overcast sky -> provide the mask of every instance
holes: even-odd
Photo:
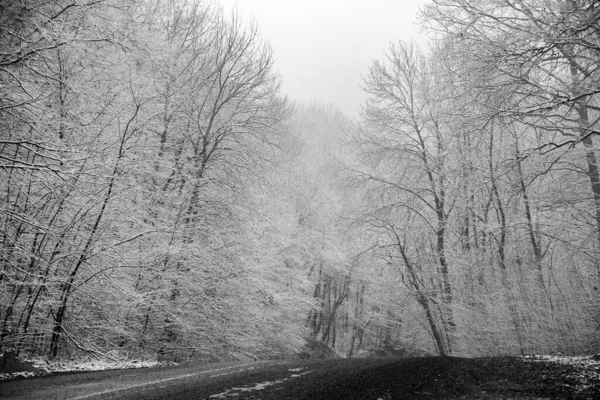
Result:
[[[424,39],[419,33],[419,28],[415,26],[417,9],[427,0],[219,0],[228,11],[237,4],[238,11],[245,21],[255,18],[262,36],[271,43],[277,60],[276,67],[283,79],[283,89],[291,98],[306,101],[315,100],[326,103],[333,103],[348,116],[356,117],[366,98],[359,86],[361,73],[365,75],[373,59],[382,59],[391,42],[400,39],[409,41],[412,37],[424,44]]]

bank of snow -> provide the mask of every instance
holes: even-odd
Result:
[[[53,373],[66,372],[98,371],[102,370],[121,369],[144,368],[154,367],[162,364],[154,360],[143,360],[139,359],[121,360],[96,359],[64,361],[66,360],[49,361],[41,358],[20,357],[15,358],[4,355],[0,364],[0,381],[22,377],[26,378],[45,375]]]

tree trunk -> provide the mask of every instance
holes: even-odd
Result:
[[[449,355],[450,349],[450,342],[448,336],[446,342],[443,338],[439,327],[434,315],[431,310],[429,302],[430,301],[421,285],[413,264],[406,253],[405,248],[398,234],[394,231],[397,246],[406,267],[410,275],[410,282],[414,289],[417,295],[417,300],[423,309],[427,318],[436,347],[440,356],[445,356]],[[443,312],[442,315],[442,325],[447,323],[443,318]]]
[[[91,229],[87,240],[74,268],[73,269],[63,287],[59,304],[59,308],[54,316],[54,324],[52,330],[49,355],[53,358],[57,357],[59,341],[63,330],[63,323],[69,299],[74,287],[73,284],[80,269],[87,260],[89,256],[89,252],[96,238],[96,233],[103,218],[114,188],[119,170],[121,161],[124,155],[124,148],[131,125],[137,116],[140,108],[138,104],[134,113],[127,123],[122,135],[115,163],[101,207]]]

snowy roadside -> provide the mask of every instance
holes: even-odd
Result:
[[[20,357],[12,363],[17,365],[17,369],[22,369],[21,371],[7,372],[2,372],[2,367],[0,364],[0,381],[8,380],[18,378],[27,378],[47,375],[52,373],[69,372],[102,371],[102,370],[123,369],[146,368],[155,367],[161,365],[166,365],[153,360],[140,360],[134,359],[117,361],[92,359],[88,360],[60,361],[50,361],[40,358]]]

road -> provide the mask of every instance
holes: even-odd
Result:
[[[43,377],[5,382],[0,383],[0,399],[69,399],[74,400],[97,399],[126,399],[193,398],[206,398],[213,394],[218,394],[228,388],[229,383],[236,383],[258,370],[281,369],[284,363],[271,362],[233,363],[202,365],[191,365],[145,369],[112,370],[108,371],[57,374]],[[180,392],[185,392],[187,397],[183,397]]]
[[[153,399],[251,399],[274,400],[361,399],[378,400],[407,399],[480,399],[490,400],[509,399],[600,399],[600,363],[589,358],[566,363],[540,359],[536,361],[512,357],[483,358],[471,359],[452,357],[420,357],[407,359],[388,358],[368,359],[289,360],[246,363],[225,363],[205,365],[184,365],[180,366],[95,372],[58,374],[42,377],[0,382],[0,399],[59,399],[63,400],[112,399],[140,400]]]

